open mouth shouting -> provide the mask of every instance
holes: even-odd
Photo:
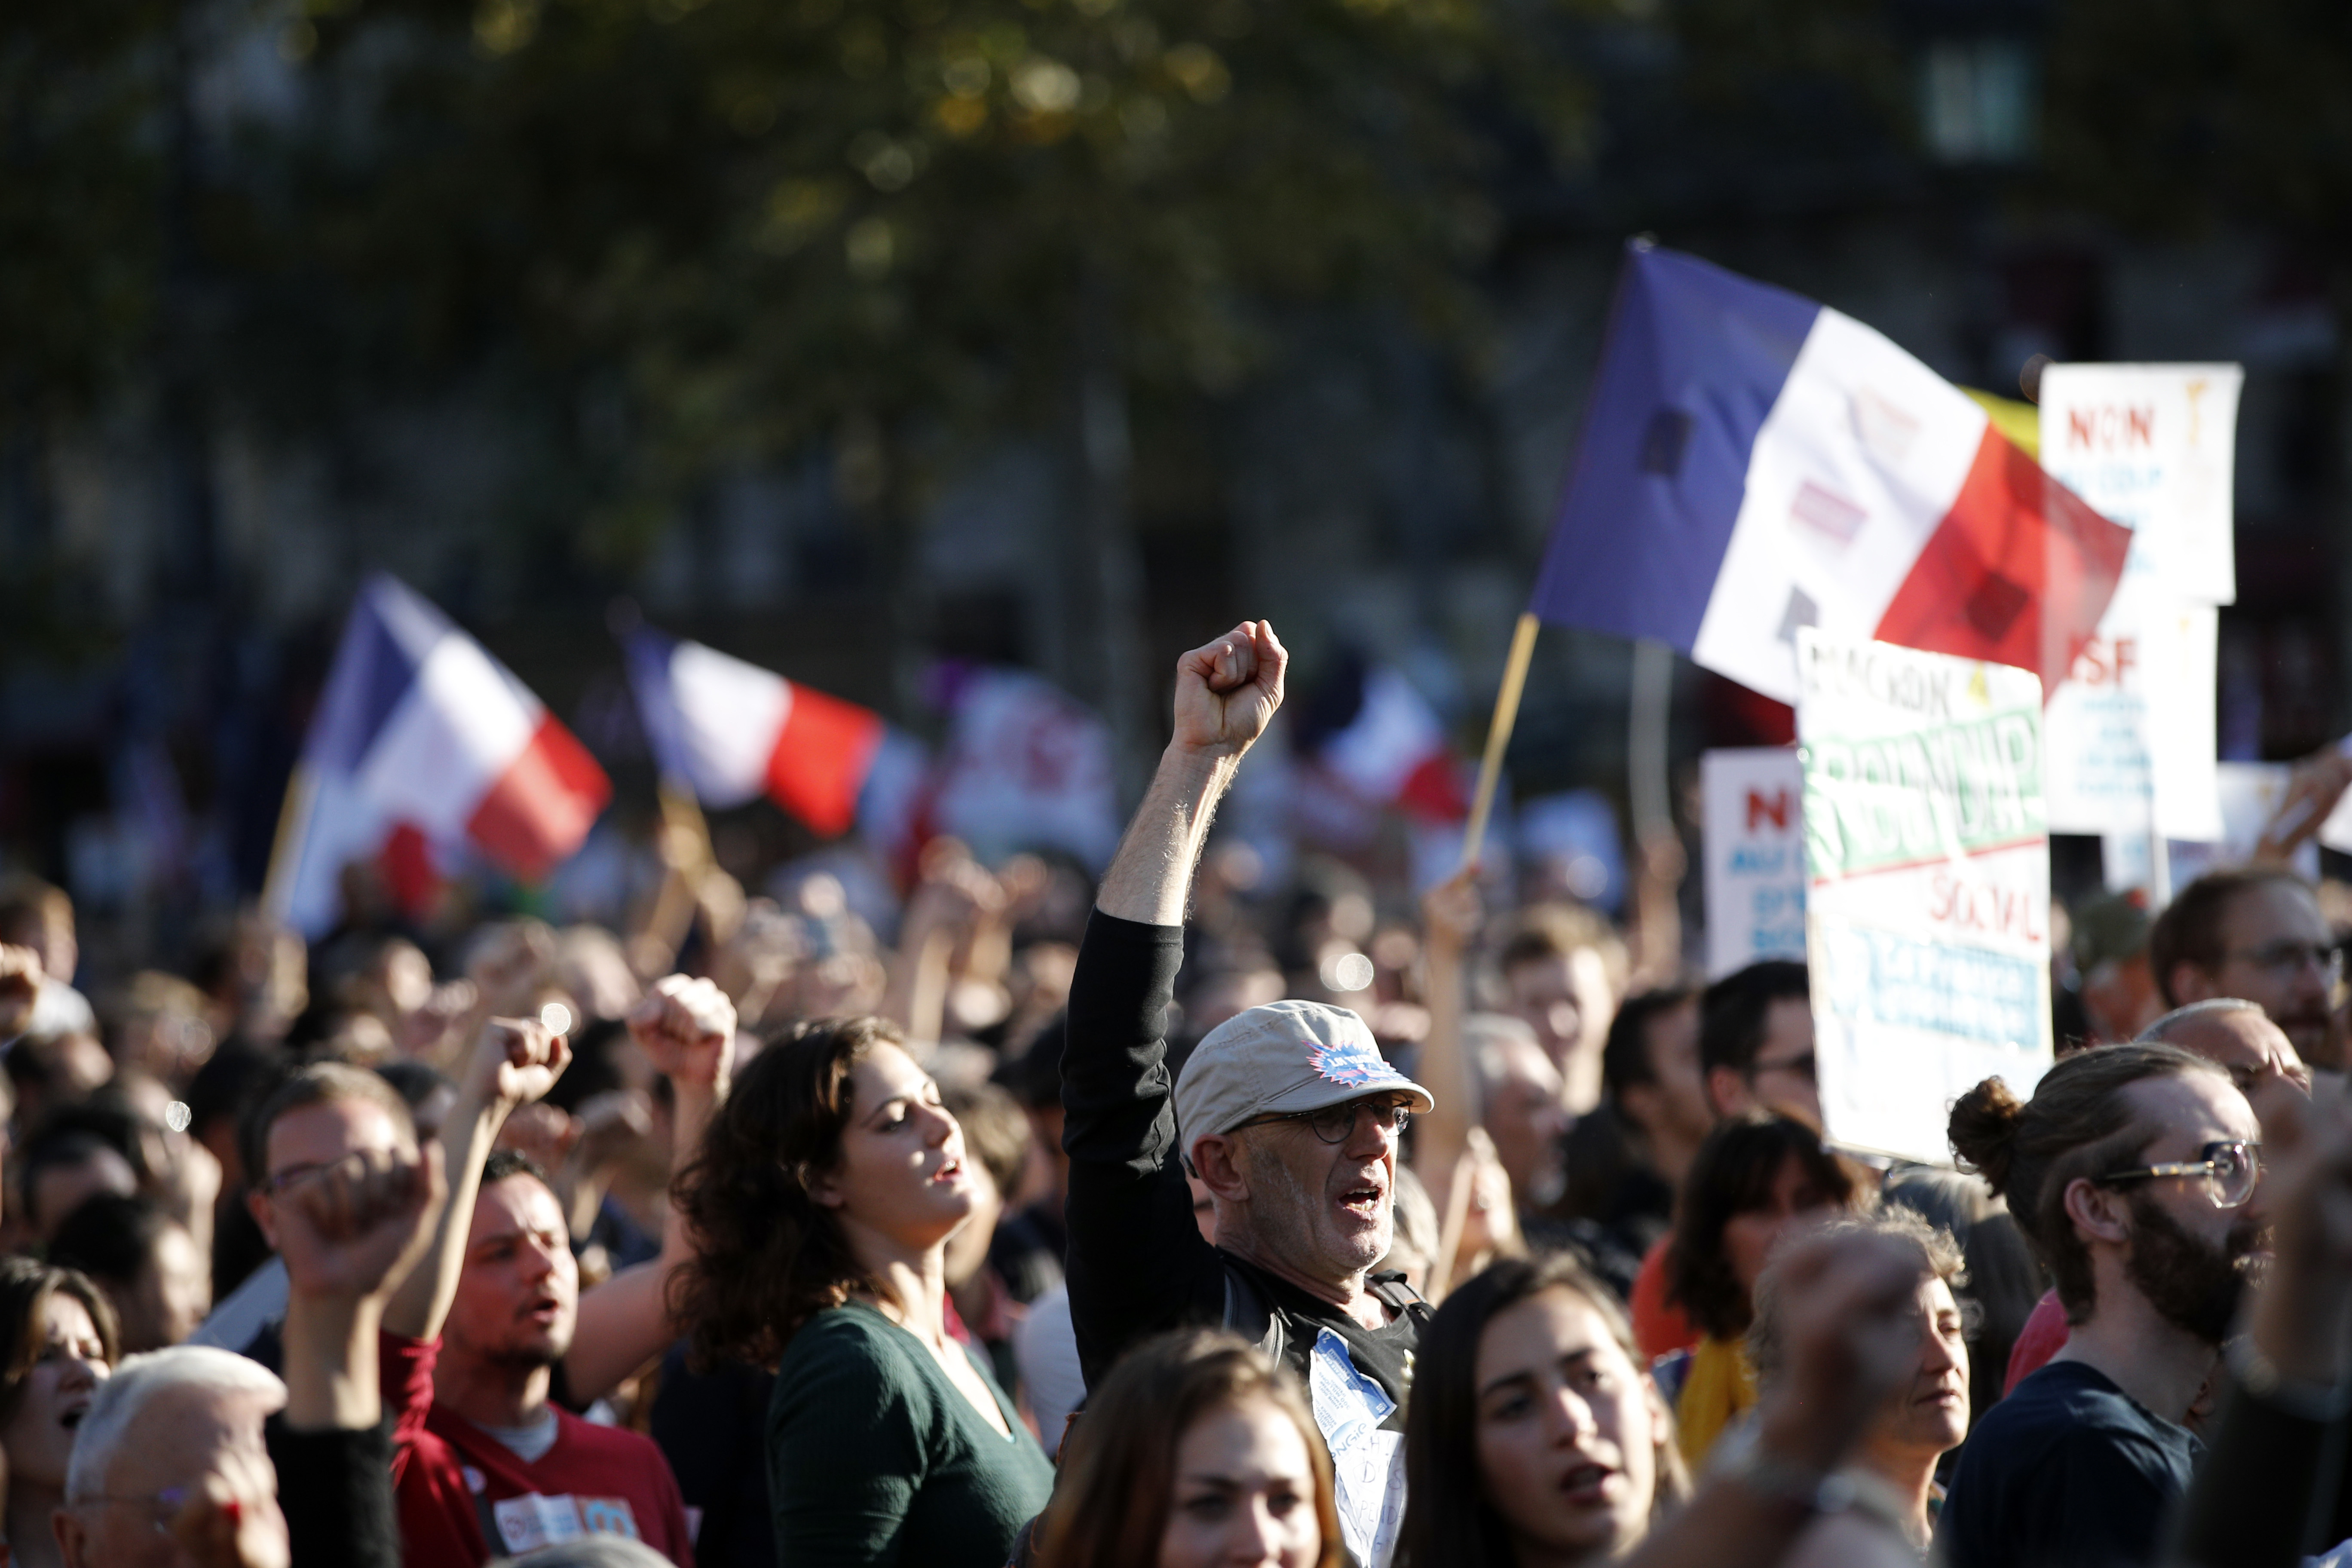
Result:
[[[1388,1188],[1385,1172],[1374,1170],[1344,1185],[1336,1195],[1336,1205],[1345,1214],[1365,1224],[1377,1223],[1381,1216],[1388,1198]]]
[[[1621,1473],[1613,1467],[1595,1460],[1580,1459],[1562,1473],[1556,1486],[1564,1500],[1573,1505],[1602,1506],[1612,1502],[1612,1484]]]

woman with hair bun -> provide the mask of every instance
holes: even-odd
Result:
[[[1035,1568],[1208,1568],[1242,1563],[1268,1568],[1340,1568],[1343,1552],[1331,1466],[1296,1376],[1233,1333],[1192,1329],[1148,1342],[1129,1354],[1094,1394],[1064,1448],[1064,1470],[1052,1504],[1038,1523]]]
[[[944,1247],[976,1206],[961,1129],[890,1024],[866,1016],[800,1025],[753,1059],[677,1184],[678,1213],[701,1243],[675,1289],[699,1362],[732,1356],[777,1372],[767,1421],[767,1459],[779,1561],[796,1568],[895,1563],[936,1568],[1001,1568],[1022,1526],[1047,1503],[1052,1468],[981,1358],[950,1337],[945,1325]]]

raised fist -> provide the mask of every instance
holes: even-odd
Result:
[[[1475,940],[1483,921],[1483,904],[1476,883],[1476,868],[1468,866],[1424,893],[1422,902],[1426,937],[1430,946],[1457,956]]]
[[[169,1525],[172,1538],[197,1568],[287,1568],[291,1561],[289,1530],[277,1500],[276,1476],[265,1458],[232,1446],[222,1449],[211,1472],[192,1488]]]
[[[467,978],[473,982],[481,1003],[489,1012],[510,1015],[527,1010],[536,991],[552,979],[558,951],[553,931],[543,921],[527,919],[505,921],[485,928],[468,950],[466,965]]]
[[[43,981],[43,965],[37,951],[27,947],[0,943],[0,1041],[10,1040],[28,1028]]]
[[[493,1017],[486,1022],[462,1087],[508,1110],[540,1100],[546,1094],[572,1059],[568,1039],[537,1018]]]
[[[358,1299],[376,1294],[404,1279],[427,1242],[446,1191],[442,1160],[411,1151],[361,1150],[322,1168],[304,1173],[272,1198],[275,1237],[293,1292],[303,1297]]]
[[[658,1070],[680,1087],[696,1086],[723,1090],[730,1079],[737,1019],[733,1005],[713,982],[673,973],[655,983],[626,1020],[630,1034]]]
[[[1268,622],[1244,621],[1224,636],[1181,657],[1176,670],[1173,746],[1213,757],[1240,757],[1264,731],[1282,700],[1287,654]]]

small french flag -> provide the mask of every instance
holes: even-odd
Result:
[[[885,741],[887,725],[878,714],[704,646],[640,627],[626,634],[625,649],[631,685],[656,761],[666,773],[685,781],[703,805],[722,809],[744,804],[764,794],[822,836],[839,836],[857,822],[859,801]]]
[[[2130,535],[2066,489],[1993,428],[1979,405],[1877,331],[1833,310],[1681,254],[1636,242],[1631,248],[1580,445],[1530,609],[1545,620],[1667,642],[1707,668],[1786,703],[1798,693],[1794,633],[1801,626],[2036,670],[2053,691],[2094,633],[2121,574]]]
[[[395,837],[445,848],[468,844],[498,866],[525,881],[540,879],[577,849],[610,797],[609,780],[583,746],[510,672],[425,600],[389,575],[378,574],[365,584],[350,617],[291,786],[266,900],[279,916],[313,933],[331,926],[340,905],[339,881],[346,863],[380,854]]]

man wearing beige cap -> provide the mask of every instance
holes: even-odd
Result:
[[[1335,1466],[1345,1542],[1355,1561],[1376,1568],[1388,1561],[1402,1510],[1402,1428],[1412,1352],[1426,1309],[1398,1275],[1371,1273],[1390,1250],[1398,1142],[1409,1114],[1431,1108],[1430,1095],[1382,1059],[1364,1020],[1347,1009],[1293,1000],[1250,1008],[1209,1032],[1170,1089],[1164,1017],[1182,954],[1182,927],[1192,873],[1218,800],[1281,702],[1286,654],[1269,624],[1247,622],[1178,662],[1173,735],[1099,892],[1073,980],[1061,1076],[1069,1173],[1067,1280],[1082,1367],[1092,1386],[1137,1339],[1183,1324],[1225,1324],[1286,1360],[1303,1377]],[[1216,1245],[1202,1239],[1184,1176],[1188,1165],[1208,1189],[1214,1208]]]

